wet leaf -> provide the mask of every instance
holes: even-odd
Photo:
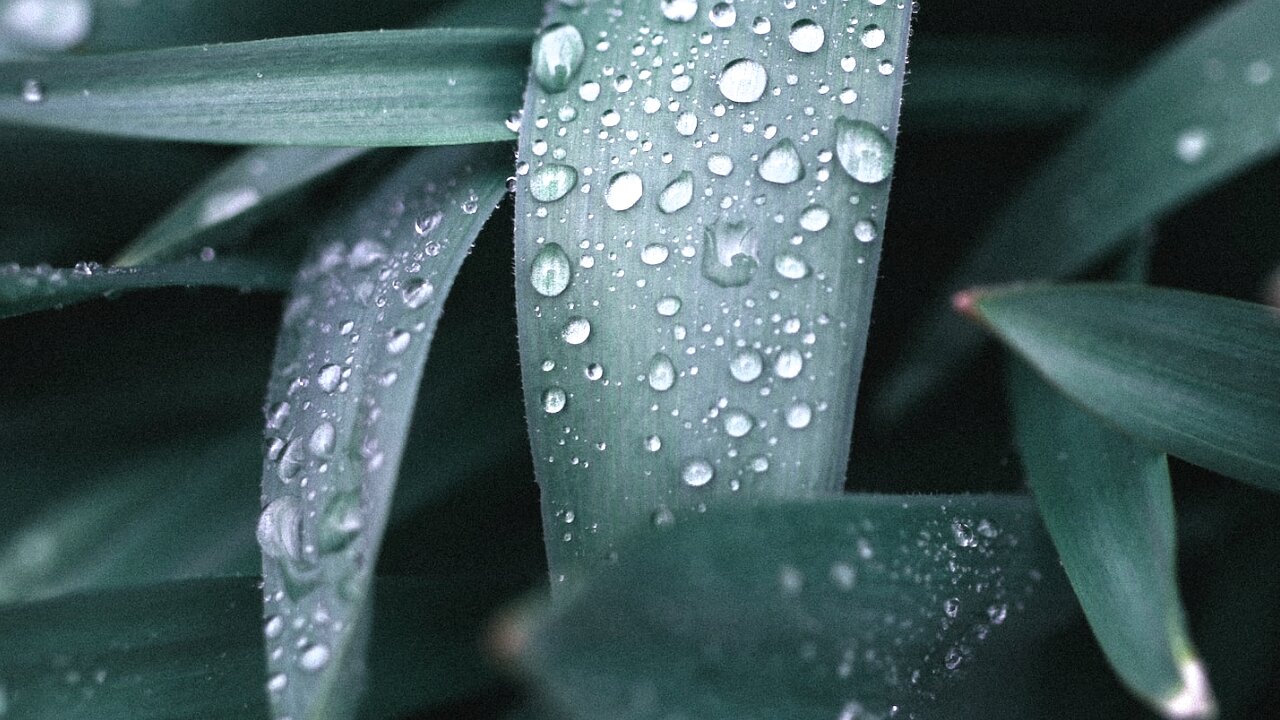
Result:
[[[421,152],[320,233],[314,254],[299,273],[282,324],[267,401],[267,456],[263,466],[263,509],[256,532],[263,551],[266,608],[269,664],[276,716],[302,719],[342,716],[354,710],[351,687],[361,676],[368,592],[423,366],[446,295],[476,235],[505,190],[506,169],[503,148],[478,147]]]

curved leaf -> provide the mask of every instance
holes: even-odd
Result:
[[[738,495],[760,499],[833,493],[842,487],[889,189],[910,11],[898,5],[826,5],[795,17],[775,3],[752,0],[715,13],[722,28],[682,15],[676,2],[668,20],[655,5],[553,7],[550,28],[537,43],[522,132],[516,239],[517,301],[526,410],[539,483],[553,584],[571,583],[606,561],[618,537],[656,512],[714,504]],[[853,14],[870,35],[847,31]]]
[[[1107,255],[1147,224],[1280,151],[1280,134],[1274,126],[1280,114],[1280,99],[1273,73],[1280,73],[1280,44],[1274,41],[1280,25],[1280,3],[1239,1],[1200,25],[1138,72],[1019,192],[994,221],[980,243],[942,289],[948,293],[974,284],[1073,276]],[[958,322],[940,301],[930,309],[892,383],[883,389],[876,403],[882,415],[898,416],[949,377],[980,349],[982,335]]]
[[[1216,706],[1203,664],[1192,647],[1178,590],[1174,509],[1166,456],[1104,425],[1050,387],[1022,362],[1014,361],[1010,378],[1016,435],[1029,484],[1058,553],[1097,639],[1118,674],[1135,693],[1168,718],[1206,718],[1215,716]]]
[[[337,34],[0,64],[0,83],[27,88],[27,92],[0,96],[0,123],[133,137],[211,142],[289,145],[382,146],[460,144],[509,140],[504,120],[517,105],[531,34],[520,30],[483,29],[440,29]]]
[[[273,707],[278,715],[300,720],[342,716],[354,709],[350,685],[358,680],[369,585],[386,521],[421,373],[445,297],[476,235],[505,191],[506,166],[503,148],[477,147],[420,152],[320,235],[316,252],[299,273],[282,324],[268,396],[267,457],[263,466],[263,511],[257,531],[262,548]]]
[[[101,267],[95,264],[83,263],[72,269],[58,269],[40,266],[27,268],[11,265],[0,267],[0,319],[52,308],[57,308],[94,298],[132,290],[180,286],[191,287],[228,287],[242,290],[281,290],[287,287],[289,274],[285,269],[262,262],[228,258],[214,261],[193,261],[138,268]]]
[[[531,634],[522,659],[543,689],[575,718],[776,718],[826,720],[835,718],[964,717],[960,707],[947,699],[984,660],[984,644],[1027,623],[1055,617],[1036,596],[1062,597],[1040,582],[1055,571],[1054,557],[1028,499],[1019,497],[885,496],[867,495],[751,506],[738,502],[670,516],[656,527],[640,530],[619,546],[617,564],[599,572]],[[1039,620],[1022,612],[1034,600]]]
[[[1265,306],[1187,292],[1123,285],[1084,285],[979,291],[961,297],[959,301],[1005,343],[1028,361],[1048,381],[1085,408],[1147,444],[1207,468],[1275,491],[1280,488],[1280,349],[1280,316]]]

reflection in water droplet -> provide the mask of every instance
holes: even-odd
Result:
[[[763,96],[768,80],[767,72],[763,65],[751,59],[741,58],[731,62],[724,67],[717,85],[723,96],[728,100],[739,103],[753,103]]]
[[[825,37],[825,32],[822,26],[809,19],[803,19],[794,23],[791,27],[788,38],[790,43],[795,50],[804,53],[813,53],[818,51],[824,43]]]
[[[566,290],[571,280],[571,265],[568,257],[561,245],[553,242],[545,245],[536,253],[531,264],[530,281],[536,292],[547,297],[556,297]]]
[[[606,204],[615,211],[623,211],[632,207],[639,201],[643,194],[643,182],[640,176],[634,172],[624,171],[616,174],[609,180],[605,195]]]
[[[590,336],[592,328],[590,322],[585,318],[578,316],[570,318],[562,330],[561,335],[562,339],[569,345],[580,345],[586,342]]]
[[[565,407],[567,403],[567,396],[564,390],[558,387],[552,387],[543,392],[542,399],[542,406],[544,411],[549,414],[555,414],[561,412]]]
[[[745,349],[734,355],[730,362],[729,368],[732,376],[740,382],[749,383],[759,378],[763,371],[763,358],[757,351],[750,349]]]
[[[647,372],[648,383],[651,388],[660,392],[664,392],[670,389],[675,383],[676,375],[674,365],[670,357],[661,353],[654,355],[649,364]]]
[[[700,487],[705,485],[711,481],[714,476],[714,470],[711,464],[707,461],[703,459],[693,459],[686,462],[681,471],[681,478],[684,483],[691,487]]]
[[[569,165],[551,163],[540,167],[531,174],[529,180],[529,192],[537,200],[543,202],[552,202],[560,199],[570,192],[575,186],[577,182],[577,171]]]
[[[544,29],[534,46],[533,72],[538,82],[547,92],[554,93],[565,90],[581,65],[585,52],[585,45],[577,28],[571,25],[555,24]]]
[[[673,213],[685,207],[692,201],[694,189],[692,172],[682,171],[674,180],[663,189],[658,198],[658,206],[661,211],[668,214]]]
[[[297,499],[292,496],[282,496],[269,503],[259,517],[256,532],[257,540],[264,554],[271,558],[296,561],[302,558],[302,543],[301,536],[302,512]]]
[[[795,145],[790,139],[783,139],[763,155],[757,167],[758,173],[762,179],[775,184],[790,184],[803,178],[805,174],[803,164]]]
[[[892,169],[894,156],[893,147],[878,128],[866,121],[837,118],[836,123],[837,136],[836,149],[840,164],[849,175],[859,182],[871,184],[882,181],[888,177]]]

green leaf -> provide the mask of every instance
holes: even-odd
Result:
[[[1265,306],[1187,292],[1123,285],[1087,284],[1057,287],[1046,286],[972,292],[961,300],[978,319],[1062,392],[1093,413],[1149,445],[1212,470],[1276,491],[1280,486],[1280,372],[1280,316]]]
[[[1024,363],[1015,361],[1011,368],[1011,395],[1015,416],[1015,432],[1028,481],[1067,574],[1098,640],[1116,671],[1134,693],[1168,718],[1203,718],[1215,716],[1216,707],[1203,664],[1192,647],[1178,590],[1174,509],[1166,456],[1112,429],[1079,408],[1035,375]]]
[[[219,247],[218,238],[225,238],[232,229],[242,228],[274,204],[287,198],[333,170],[362,156],[367,150],[359,148],[261,147],[246,150],[205,180],[118,255],[116,264],[127,266],[137,265],[198,250],[203,246]]]
[[[213,261],[191,261],[139,268],[104,267],[85,262],[72,269],[57,269],[44,266],[25,268],[14,265],[0,267],[0,319],[52,308],[57,308],[94,298],[132,290],[180,286],[191,287],[228,287],[242,290],[282,290],[288,285],[288,272],[278,266],[257,261],[231,258]]]
[[[942,288],[947,293],[980,283],[1073,276],[1114,251],[1146,225],[1280,151],[1280,134],[1274,129],[1280,102],[1271,73],[1280,66],[1280,44],[1275,42],[1276,27],[1280,27],[1280,3],[1240,1],[1195,28],[1142,69],[1021,188],[1008,206],[997,215],[978,246]],[[959,322],[939,300],[930,308],[897,375],[876,400],[880,415],[899,416],[947,379],[981,348],[982,335]]]
[[[503,148],[477,147],[420,152],[359,203],[320,233],[315,253],[300,271],[282,323],[267,400],[267,456],[263,468],[263,511],[257,530],[263,550],[266,611],[275,621],[268,626],[270,672],[282,683],[271,698],[276,714],[301,720],[344,716],[353,708],[349,684],[359,681],[366,600],[426,355],[448,290],[482,225],[505,191],[506,168]]]
[[[124,136],[209,142],[290,145],[385,146],[458,144],[509,140],[503,119],[517,106],[530,36],[526,31],[493,29],[448,29],[353,33],[285,38],[249,42],[0,64],[0,83],[27,90],[0,97],[0,123]]]
[[[618,551],[617,564],[599,572],[531,634],[522,658],[541,688],[577,718],[760,717],[821,720],[889,717],[894,706],[899,717],[959,717],[958,707],[949,705],[948,693],[963,689],[968,674],[986,662],[984,644],[1039,618],[1052,617],[1038,595],[1052,593],[1053,553],[1027,498],[987,496],[862,496],[765,504],[723,503],[704,512],[678,512],[652,528],[639,530]]]
[[[700,15],[680,23],[680,2],[668,7],[669,20],[655,6],[553,8],[549,28],[535,47],[534,75],[524,109],[516,218],[517,301],[526,409],[539,482],[553,584],[571,583],[607,559],[621,534],[656,513],[711,504],[736,496],[766,498],[833,493],[842,486],[889,188],[910,11],[897,5],[824,6],[802,18],[765,2],[737,2],[731,11],[711,10],[719,27]],[[846,32],[853,13],[861,31]]]

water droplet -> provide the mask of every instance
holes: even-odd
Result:
[[[1175,148],[1177,156],[1181,161],[1187,164],[1193,164],[1199,162],[1204,156],[1209,144],[1208,134],[1201,128],[1192,128],[1183,132],[1177,139]]]
[[[659,209],[665,213],[673,213],[687,206],[692,201],[694,189],[692,172],[683,171],[661,191],[658,200]]]
[[[989,621],[995,625],[1000,625],[1007,619],[1007,605],[1002,603],[991,606],[987,608],[987,613]]]
[[[264,627],[264,634],[267,639],[276,639],[282,635],[284,628],[284,622],[283,618],[277,615],[273,615],[266,619]]]
[[[661,0],[660,8],[663,15],[666,19],[675,22],[687,22],[693,18],[696,14],[698,9],[698,4],[697,0]]]
[[[751,59],[741,58],[728,63],[722,71],[718,84],[721,94],[728,100],[739,103],[751,103],[760,99],[764,94],[768,80],[767,72],[763,65]]]
[[[291,412],[291,404],[285,400],[274,404],[269,407],[266,412],[266,424],[269,429],[277,429],[281,428]]]
[[[634,206],[641,198],[643,194],[643,180],[636,172],[624,171],[616,174],[610,178],[605,194],[606,204],[615,211],[624,211]]]
[[[343,369],[340,365],[334,364],[326,364],[320,368],[316,376],[317,385],[326,393],[332,393],[337,389],[341,381]]]
[[[739,438],[748,434],[754,428],[754,419],[748,414],[742,411],[736,410],[730,410],[724,414],[723,426],[725,431],[730,437]]]
[[[836,562],[831,565],[830,572],[830,578],[835,585],[842,590],[847,591],[852,589],[856,580],[856,570],[847,563],[841,562]]]
[[[657,243],[653,243],[646,246],[641,252],[641,259],[643,263],[653,266],[659,265],[666,261],[669,255],[669,250],[665,245]]]
[[[700,487],[704,486],[712,480],[714,476],[714,468],[709,462],[703,459],[693,459],[686,462],[681,471],[681,478],[684,483],[691,487]]]
[[[669,508],[664,505],[653,512],[651,519],[654,526],[659,527],[668,527],[675,523],[675,515]]]
[[[757,241],[746,222],[720,220],[704,230],[703,256],[701,264],[702,275],[721,287],[738,287],[748,283],[759,263],[756,257]]]
[[[297,499],[292,496],[282,496],[269,503],[259,517],[256,533],[257,540],[264,554],[272,558],[298,561],[302,556],[302,512]]]
[[[36,79],[28,79],[23,81],[20,90],[20,96],[23,101],[27,103],[39,103],[43,101],[45,97],[45,90],[42,82]]]
[[[664,392],[670,389],[675,383],[676,375],[674,365],[670,357],[661,353],[654,355],[649,364],[647,372],[648,383],[651,388],[660,392]]]
[[[785,420],[788,427],[797,430],[806,428],[810,424],[812,417],[812,407],[807,403],[802,401],[798,401],[788,406],[785,411]]]
[[[948,598],[943,605],[944,612],[948,618],[956,618],[958,615],[960,607],[960,602],[958,598]]]
[[[804,260],[793,254],[787,253],[782,253],[775,256],[774,261],[774,267],[776,272],[785,279],[796,280],[802,279],[807,276],[809,272],[809,268],[807,264]]]
[[[409,346],[412,340],[412,333],[401,329],[393,329],[388,335],[388,340],[386,344],[386,349],[389,354],[396,355],[403,353]]]
[[[316,644],[310,646],[303,650],[298,659],[299,666],[303,669],[310,672],[315,672],[321,670],[327,663],[330,657],[330,650],[325,644]]]
[[[869,49],[876,49],[882,46],[886,39],[885,31],[877,25],[872,24],[865,27],[861,35],[861,41],[863,45]]]
[[[678,313],[682,305],[682,301],[679,297],[671,296],[665,296],[658,301],[656,305],[656,310],[660,316],[671,317]]]
[[[708,170],[713,174],[722,177],[727,176],[732,173],[734,167],[734,163],[731,157],[724,153],[712,153],[709,157],[707,163]]]
[[[963,654],[961,650],[955,647],[951,647],[946,653],[944,659],[944,665],[949,670],[954,670],[960,665],[963,660]]]
[[[853,229],[855,238],[859,241],[865,243],[874,242],[878,237],[879,233],[876,225],[871,219],[860,219],[855,224]]]
[[[334,425],[327,421],[323,421],[313,431],[308,441],[308,449],[315,455],[319,457],[325,457],[332,453],[335,444],[336,432]]]
[[[788,38],[790,43],[795,50],[804,53],[815,53],[823,46],[825,38],[825,32],[821,25],[809,19],[803,19],[794,23],[791,27]]]
[[[677,118],[675,125],[676,130],[680,135],[688,137],[693,135],[697,128],[699,123],[698,117],[695,113],[686,111],[680,114]]]
[[[536,292],[547,297],[556,297],[566,290],[571,280],[571,264],[567,255],[562,246],[556,243],[547,243],[536,253],[531,264],[530,281]]]
[[[360,270],[365,269],[383,261],[389,256],[389,250],[384,244],[375,240],[365,239],[356,242],[347,258],[348,265],[353,269]]]
[[[284,445],[280,452],[277,470],[277,475],[282,481],[287,482],[298,475],[305,460],[304,450],[299,440],[293,440]]]
[[[557,93],[566,89],[582,63],[585,53],[585,46],[580,33],[575,26],[564,24],[554,24],[544,29],[534,46],[534,75],[543,89],[550,93]]]
[[[277,693],[282,691],[288,685],[288,677],[283,673],[274,673],[269,679],[267,683],[267,688],[270,692]]]
[[[419,309],[434,295],[434,285],[424,278],[415,277],[405,281],[401,291],[401,296],[404,303],[409,309]]]
[[[812,232],[818,232],[824,229],[828,226],[830,219],[830,212],[824,207],[820,205],[811,205],[802,212],[799,219],[799,223],[802,229]]]
[[[658,452],[662,447],[662,442],[660,437],[656,435],[649,435],[644,440],[644,448],[649,452]]]
[[[1245,76],[1248,83],[1252,85],[1262,85],[1268,83],[1271,79],[1273,75],[1273,70],[1270,64],[1264,60],[1257,60],[1252,62],[1247,66]]]
[[[542,406],[544,411],[549,414],[556,414],[562,411],[567,403],[567,397],[565,392],[562,388],[556,387],[552,387],[543,392],[542,399]]]
[[[727,2],[720,2],[711,7],[709,14],[709,18],[712,24],[718,28],[727,28],[732,26],[736,21],[736,10],[733,5]]]
[[[794,348],[786,348],[779,352],[774,364],[774,372],[778,377],[786,379],[792,379],[798,376],[803,368],[804,361],[800,351]]]
[[[585,318],[579,316],[575,316],[570,318],[562,330],[561,335],[562,339],[569,345],[580,345],[586,342],[590,336],[592,329],[590,322]]]
[[[324,552],[337,552],[350,544],[363,528],[363,518],[361,511],[359,494],[355,492],[345,492],[331,496],[322,510],[318,533],[318,543]]]
[[[763,358],[757,351],[750,349],[744,349],[733,356],[730,361],[729,368],[732,376],[740,382],[749,383],[759,378],[763,371]]]
[[[598,363],[589,363],[584,369],[584,375],[588,380],[597,381],[603,377],[603,366]]]
[[[849,175],[859,182],[868,184],[877,183],[888,177],[892,169],[894,157],[893,147],[877,127],[866,121],[837,118],[836,123],[837,136],[836,149],[840,164]]]
[[[959,520],[954,520],[951,526],[953,537],[958,546],[967,548],[975,546],[977,542],[975,535],[970,525]]]
[[[793,142],[788,139],[783,139],[763,155],[757,167],[758,173],[762,179],[775,184],[789,184],[803,178],[805,174],[804,167],[798,152]]]
[[[552,202],[558,200],[568,194],[577,184],[577,172],[573,167],[562,164],[547,164],[537,169],[530,175],[529,184],[530,194],[537,200],[543,202]]]

